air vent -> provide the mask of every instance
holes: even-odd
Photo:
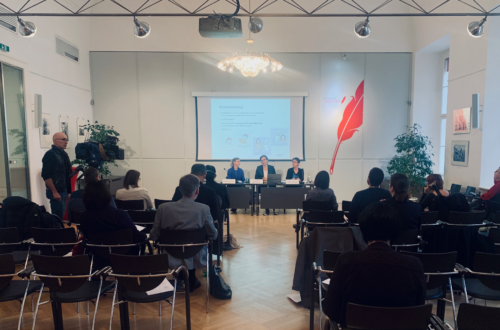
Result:
[[[12,13],[12,11],[11,11],[6,8],[2,6],[0,6],[0,27],[2,27],[6,29],[15,34],[17,34],[17,25],[18,27],[17,18],[14,16],[2,16],[1,13]]]
[[[79,60],[79,49],[65,40],[58,36],[56,36],[56,52],[61,55],[73,61],[78,62]]]

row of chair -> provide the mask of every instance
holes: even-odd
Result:
[[[463,292],[467,303],[469,303],[469,298],[500,301],[500,255],[476,252],[473,270],[466,268],[456,263],[457,256],[456,252],[430,254],[422,253],[402,252],[420,259],[422,263],[427,280],[426,301],[438,299],[438,317],[444,320],[444,305],[439,302],[447,301],[452,303],[453,318],[455,323],[455,328],[464,329],[457,322],[453,286]],[[322,305],[323,295],[329,287],[322,282],[325,278],[333,273],[337,261],[341,254],[336,252],[325,250],[323,256],[323,268],[313,263],[312,270],[311,292],[318,292],[320,305],[320,325],[322,330],[322,318],[323,314]],[[310,315],[310,328],[314,329],[314,316],[315,294],[311,294]],[[483,320],[491,326],[487,328],[477,327],[468,329],[493,329],[491,321]],[[446,286],[450,289],[451,301],[446,299]],[[372,322],[386,322],[385,318],[378,317]],[[389,318],[389,322],[398,322],[399,318],[394,316]],[[399,328],[392,325],[390,329],[416,329],[419,327],[411,328]],[[379,329],[376,327],[366,328],[362,327],[355,329]]]

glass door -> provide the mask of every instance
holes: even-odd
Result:
[[[1,139],[0,148],[3,148],[3,153],[0,149],[0,200],[12,196],[18,196],[31,199],[29,180],[29,172],[26,128],[23,78],[23,70],[2,63],[0,66],[1,75],[0,102],[2,124],[0,130]]]

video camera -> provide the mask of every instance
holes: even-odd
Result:
[[[89,166],[99,169],[104,162],[111,159],[120,160],[124,160],[124,149],[119,148],[118,145],[119,139],[114,136],[107,136],[106,141],[101,144],[93,142],[78,143],[75,149],[76,158],[80,160],[84,160]]]

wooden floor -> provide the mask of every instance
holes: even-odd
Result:
[[[226,252],[221,265],[223,277],[232,288],[233,298],[227,301],[217,300],[211,297],[209,314],[205,312],[206,284],[200,270],[197,275],[204,285],[200,288],[191,295],[191,315],[192,329],[237,329],[242,330],[281,329],[309,329],[309,311],[287,299],[287,294],[294,293],[291,289],[297,251],[295,247],[295,234],[291,225],[295,222],[295,214],[271,216],[253,216],[241,214],[231,216],[231,232],[244,248]],[[132,315],[132,307],[129,303],[131,329],[170,329],[171,306],[163,301],[162,308],[162,317],[158,316],[158,303],[136,305],[136,315]],[[95,306],[91,304],[89,317],[86,313],[86,304],[80,304],[80,312],[76,313],[76,304],[64,304],[63,309],[64,323],[65,329],[90,329]],[[0,329],[4,330],[17,328],[20,305],[16,302],[0,303]],[[100,300],[96,329],[109,329],[112,294],[107,295]],[[37,319],[37,329],[53,329],[51,306],[47,304],[40,307]],[[174,329],[185,329],[185,321],[184,294],[180,292],[177,296],[174,323]],[[28,300],[23,317],[23,329],[31,329],[33,318]],[[113,321],[113,329],[120,329],[118,308],[115,308],[115,315]],[[450,323],[452,319],[450,304],[447,303],[446,318]],[[319,310],[316,310],[316,328],[319,329]],[[49,294],[43,293],[42,300],[47,300]],[[488,303],[490,307],[496,304]],[[460,301],[461,297],[455,296]]]

